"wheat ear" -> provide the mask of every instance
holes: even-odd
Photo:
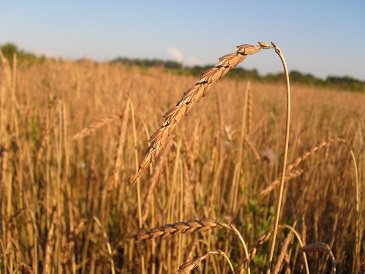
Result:
[[[140,230],[135,234],[132,234],[126,237],[134,240],[139,241],[147,239],[155,239],[159,238],[164,239],[181,234],[188,234],[199,231],[202,231],[217,227],[221,227],[231,229],[228,225],[218,221],[209,220],[204,218],[203,220],[196,220],[185,222],[180,222],[171,224],[167,224],[163,226],[145,230],[144,229]]]
[[[356,176],[357,174],[357,170],[356,161],[353,156],[353,153],[350,146],[349,145],[344,139],[338,138],[334,138],[326,141],[324,141],[313,147],[298,157],[291,163],[287,166],[287,173],[289,173],[285,176],[285,180],[287,181],[299,176],[304,172],[300,169],[292,172],[292,170],[308,158],[317,152],[318,152],[324,149],[335,142],[342,143],[346,144],[349,148],[350,152],[352,152],[351,156],[352,156],[356,171]],[[280,183],[281,174],[280,176],[261,192],[260,195],[262,197],[266,196],[277,187]]]
[[[19,267],[19,271],[20,270],[22,274],[33,274],[34,272],[32,268],[28,265],[25,263],[21,263]]]
[[[64,245],[62,256],[62,263],[64,264],[68,262],[71,256],[71,251],[75,244],[76,239],[78,236],[83,230],[87,221],[88,221],[88,218],[82,218],[79,222],[75,229],[69,234],[68,241],[66,245],[65,247]]]
[[[305,246],[300,248],[300,251],[307,253],[321,253],[326,252],[329,256],[331,258],[332,264],[332,269],[333,273],[336,273],[336,261],[331,249],[326,243],[322,242],[318,243],[315,243],[309,244]]]
[[[251,82],[249,80],[248,84],[247,95],[247,135],[250,135],[252,131],[252,123],[253,111],[252,94]]]
[[[297,167],[297,166],[315,153],[320,151],[327,147],[331,144],[337,141],[337,139],[329,139],[331,140],[324,141],[313,147],[309,150],[305,152],[294,160],[294,161],[287,166],[287,172],[290,173],[293,168]],[[266,196],[280,184],[280,179],[281,175],[280,174],[279,178],[274,181],[266,188],[260,193],[260,196]]]
[[[273,47],[263,42],[259,42],[259,45],[255,46],[249,44],[245,44],[238,46],[236,52],[222,56],[214,67],[204,72],[198,79],[193,87],[185,91],[180,101],[163,116],[165,120],[159,129],[152,135],[148,141],[150,144],[143,157],[140,162],[137,175],[133,176],[130,180],[134,183],[138,178],[141,172],[151,163],[157,158],[161,150],[161,148],[166,142],[176,124],[185,116],[186,116],[193,105],[206,95],[212,83],[216,82],[220,79],[232,68],[236,66],[244,60],[249,55],[255,54],[262,49],[268,49]]]
[[[117,113],[106,116],[108,117],[102,118],[93,122],[87,127],[81,130],[82,131],[74,135],[71,139],[71,141],[74,141],[79,140],[85,137],[90,135],[100,128],[111,122],[116,121],[119,119],[121,119],[122,114],[118,112]]]
[[[280,177],[275,180],[259,194],[261,195],[259,196],[263,197],[267,196],[270,193],[280,184]],[[298,169],[287,173],[285,176],[285,182],[289,181],[302,175],[305,172],[301,169]]]
[[[47,143],[47,139],[49,138],[50,132],[50,128],[48,124],[49,114],[51,114],[52,109],[54,106],[54,97],[53,99],[49,99],[46,115],[44,116],[41,128],[42,132],[42,134],[41,138],[39,142],[39,146],[36,158],[36,167],[40,162],[41,158],[43,154],[44,148],[46,147]]]
[[[130,99],[128,99],[125,106],[123,113],[120,118],[121,120],[121,125],[120,125],[118,141],[117,150],[115,158],[114,171],[114,179],[112,184],[110,185],[108,190],[116,189],[120,182],[120,168],[122,164],[122,157],[125,140],[126,132],[126,130],[129,118],[130,110]]]

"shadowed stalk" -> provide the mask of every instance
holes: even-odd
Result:
[[[303,243],[301,239],[301,238],[298,233],[292,226],[287,225],[283,225],[279,227],[284,227],[288,229],[294,234],[298,241],[301,247],[303,247]],[[305,253],[303,253],[303,256],[305,268],[307,274],[311,273],[309,271],[309,270],[307,258]]]
[[[132,120],[134,141],[135,150],[134,148],[135,156],[135,162],[136,170],[138,170],[138,159],[137,144],[138,146],[137,138],[135,120],[135,116],[134,109],[132,101],[130,101],[130,107]],[[139,228],[142,228],[143,221],[142,220],[142,209],[141,200],[140,185],[140,181],[138,177],[136,181],[137,187],[137,194],[138,212]],[[144,257],[142,254],[141,259],[141,265],[142,273],[145,273],[144,262]]]
[[[148,216],[149,209],[151,197],[153,196],[153,193],[159,177],[164,167],[166,160],[167,157],[170,151],[171,145],[172,147],[172,142],[168,142],[164,150],[161,154],[158,160],[157,160],[155,169],[154,173],[151,177],[148,184],[148,191],[144,199],[144,206],[143,211],[142,222],[143,224],[146,220]]]
[[[112,274],[115,274],[114,260],[113,259],[112,252],[110,244],[109,239],[105,230],[101,224],[98,218],[94,216],[93,215],[93,219],[97,224],[101,230],[106,243],[109,255],[111,267],[111,270]]]
[[[288,174],[285,176],[281,176],[281,178],[285,177],[285,181],[289,181],[293,178],[300,176],[303,172],[303,170],[295,170],[292,172],[293,169],[297,167],[297,166],[315,153],[320,151],[332,144],[337,142],[337,143],[346,145],[350,153],[354,168],[355,172],[355,176],[356,206],[356,232],[355,239],[356,243],[355,246],[354,265],[355,269],[354,270],[356,274],[360,267],[359,263],[361,244],[362,235],[361,234],[361,226],[360,201],[359,178],[358,174],[359,174],[355,155],[349,143],[345,139],[339,138],[334,138],[320,143],[304,153],[300,156],[295,159],[292,163],[288,165],[286,170]],[[260,195],[262,197],[266,196],[272,191],[280,184],[281,181],[277,180],[273,181],[270,185],[261,192]]]
[[[46,247],[45,248],[45,254],[43,263],[44,267],[43,272],[44,273],[46,274],[51,273],[51,264],[52,260],[51,259],[54,254],[52,254],[53,246],[55,241],[54,237],[56,222],[57,224],[58,219],[56,211],[56,207],[55,209],[54,207],[53,212],[52,222],[48,231]]]
[[[362,230],[360,226],[360,200],[359,181],[358,170],[356,158],[352,149],[348,142],[342,139],[339,139],[339,142],[344,143],[348,148],[350,152],[351,156],[354,166],[355,171],[356,195],[356,236],[355,252],[354,261],[355,269],[355,273],[358,273],[360,266],[360,260],[361,240],[361,230]],[[335,273],[335,268],[334,271]]]
[[[244,249],[245,255],[247,260],[249,260],[250,255],[249,254],[246,243],[245,242],[241,234],[233,224],[231,224],[231,228],[232,228],[234,232],[237,236],[241,242]],[[248,274],[252,273],[250,271],[250,269],[248,266],[247,270]]]
[[[241,273],[242,270],[250,268],[249,267],[250,262],[254,259],[254,258],[257,252],[258,248],[262,246],[270,237],[273,230],[274,229],[270,229],[260,236],[257,240],[255,247],[251,248],[249,254],[249,255],[246,259],[242,260],[241,264],[235,273],[237,274]]]
[[[70,259],[72,250],[75,245],[75,243],[77,238],[84,229],[86,222],[87,224],[88,219],[86,218],[82,218],[79,222],[75,229],[70,232],[67,243],[63,248],[62,255],[62,264],[66,264]]]
[[[199,265],[199,263],[206,259],[211,255],[221,255],[225,258],[229,265],[232,273],[235,273],[234,270],[233,266],[228,257],[223,251],[219,250],[215,251],[210,251],[206,253],[206,254],[199,257],[190,262],[187,262],[180,266],[178,271],[176,272],[179,274],[187,274],[189,273],[195,268]]]
[[[242,270],[247,269],[249,270],[249,266],[251,261],[253,261],[258,249],[266,242],[268,241],[271,236],[273,229],[269,229],[259,237],[256,241],[256,245],[252,248],[251,248],[248,256],[246,256],[246,259],[242,260],[240,267],[237,269],[235,273],[237,274],[241,273]],[[280,225],[279,224],[278,229],[282,229],[286,228],[290,230],[295,236],[299,243],[300,247],[304,247],[301,239],[298,233],[292,226],[286,225]],[[303,256],[306,273],[309,274],[309,269],[307,259],[305,253],[303,253]]]
[[[289,232],[281,246],[281,251],[277,261],[273,272],[274,274],[278,274],[281,270],[284,259],[288,254],[288,252],[289,244],[292,242],[293,238],[293,233],[291,232]]]

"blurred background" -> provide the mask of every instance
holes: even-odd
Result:
[[[288,68],[305,74],[310,73],[323,79],[329,76],[348,76],[364,81],[365,77],[364,64],[365,56],[363,52],[365,19],[363,15],[365,8],[365,1],[218,1],[139,1],[9,1],[0,0],[0,45],[12,42],[20,49],[41,55],[70,59],[89,58],[99,61],[109,61],[119,57],[156,59],[176,61],[186,66],[214,64],[219,56],[233,51],[235,46],[246,43],[254,44],[259,41],[274,42],[281,47],[288,61]],[[248,69],[255,69],[262,75],[281,71],[280,63],[274,58],[267,58],[274,52],[265,52],[256,57],[254,61],[249,58],[243,66]]]

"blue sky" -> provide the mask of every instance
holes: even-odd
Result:
[[[34,53],[73,59],[84,57],[103,61],[117,57],[173,59],[188,65],[199,64],[214,64],[220,56],[235,51],[235,46],[246,43],[255,44],[259,41],[269,42],[274,41],[281,49],[287,61],[289,69],[313,74],[323,78],[329,75],[342,76],[351,76],[365,81],[365,1],[360,0],[276,1],[213,0],[209,1],[197,0],[185,0],[143,1],[139,0],[109,1],[58,1],[54,0],[44,1],[10,1],[0,0],[0,44],[13,41],[20,48]],[[256,68],[262,75],[282,71],[282,67],[274,51],[264,51],[246,59],[241,66],[248,69]]]

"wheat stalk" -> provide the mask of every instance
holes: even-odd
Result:
[[[262,49],[268,49],[273,47],[263,42],[259,42],[259,45],[255,46],[249,44],[245,44],[238,46],[236,52],[222,56],[214,67],[204,72],[198,79],[193,87],[185,91],[180,101],[163,116],[165,120],[159,129],[154,133],[152,135],[148,141],[150,145],[149,146],[139,164],[138,173],[131,178],[131,182],[135,182],[143,170],[158,157],[162,147],[166,142],[176,124],[185,116],[187,115],[193,105],[206,95],[212,83],[216,82],[220,79],[232,68],[239,64],[249,55],[255,54]]]
[[[275,274],[279,273],[281,269],[282,264],[286,255],[288,255],[288,253],[287,253],[290,242],[293,240],[293,235],[292,231],[290,231],[287,236],[282,245],[280,254],[277,260],[277,262],[273,272]]]
[[[291,96],[290,87],[289,73],[288,71],[285,59],[280,49],[272,42],[276,52],[280,58],[283,66],[286,82],[286,92],[287,96],[286,107],[286,129],[285,138],[284,151],[282,169],[282,175],[280,183],[280,189],[279,196],[276,213],[275,217],[273,237],[271,245],[267,271],[267,274],[270,274],[274,251],[278,227],[281,211],[283,196],[285,178],[287,161],[288,149],[289,145],[290,127],[290,115],[291,103],[290,94]]]
[[[162,170],[168,154],[169,154],[171,146],[172,146],[172,142],[169,142],[166,146],[160,157],[156,164],[156,167],[154,173],[150,179],[149,183],[147,184],[149,185],[147,195],[146,193],[143,211],[142,222],[143,224],[146,220],[148,215],[149,207],[149,203],[154,189],[159,177]]]
[[[251,248],[250,253],[249,251],[249,256],[243,260],[242,261],[240,266],[236,271],[235,273],[238,274],[243,270],[248,268],[250,263],[253,259],[255,256],[257,252],[257,249],[263,245],[270,237],[272,232],[273,232],[273,229],[270,229],[263,234],[257,239],[255,247]]]
[[[208,247],[209,245],[209,244],[201,239],[200,239],[196,241],[191,243],[188,248],[187,247],[188,252],[186,252],[184,257],[184,261],[191,261],[193,259],[193,255],[197,248],[199,244],[203,244]]]
[[[102,232],[107,248],[109,255],[110,262],[111,266],[111,273],[114,274],[115,274],[114,259],[113,261],[112,251],[109,240],[109,237],[108,237],[106,232],[104,228],[101,224],[99,219],[97,217],[93,216],[92,218],[99,227]]]
[[[256,241],[256,243],[254,247],[250,249],[249,256],[245,256],[247,257],[241,261],[241,265],[240,266],[236,271],[235,273],[239,274],[242,270],[247,269],[248,269],[250,263],[254,258],[257,252],[258,248],[259,248],[266,242],[270,239],[272,233],[273,233],[274,229],[269,229],[260,236]],[[300,237],[296,230],[291,226],[287,225],[279,225],[278,227],[279,229],[283,229],[285,228],[290,230],[295,236],[299,243],[302,248],[304,246],[303,245]],[[304,261],[306,273],[309,274],[309,270],[306,256],[303,254]]]
[[[199,265],[202,261],[206,259],[211,255],[222,255],[227,261],[230,267],[231,272],[235,274],[233,266],[228,257],[223,251],[219,250],[216,251],[210,251],[203,255],[198,257],[192,261],[188,262],[185,263],[180,266],[177,272],[177,274],[187,274],[189,273]]]
[[[53,216],[51,225],[48,232],[46,245],[45,249],[45,253],[43,265],[44,265],[43,273],[47,274],[50,273],[51,273],[51,261],[52,251],[55,239],[54,238],[55,227],[58,219],[57,216],[57,214],[54,208],[53,212]]]

